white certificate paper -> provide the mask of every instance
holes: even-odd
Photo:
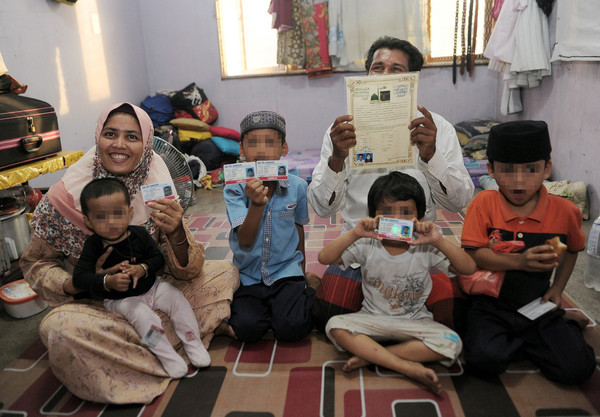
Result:
[[[354,76],[345,78],[346,86],[347,112],[354,117],[353,122],[357,139],[357,143],[350,153],[350,168],[357,169],[402,166],[414,166],[416,151],[410,142],[410,131],[407,127],[411,121],[416,118],[417,106],[418,71],[399,74],[374,76]]]

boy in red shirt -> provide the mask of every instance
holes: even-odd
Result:
[[[542,182],[550,177],[552,167],[550,142],[547,125],[542,121],[514,121],[496,125],[490,130],[487,152],[489,173],[497,182],[500,189],[481,191],[469,205],[462,234],[462,247],[466,249],[482,270],[505,271],[504,281],[498,298],[482,295],[474,296],[468,319],[464,348],[466,363],[475,371],[498,374],[505,371],[514,358],[528,358],[547,378],[567,384],[579,384],[591,376],[596,366],[594,351],[585,341],[580,327],[576,321],[565,319],[564,309],[556,308],[532,320],[516,310],[530,303],[536,306],[550,302],[560,306],[563,291],[574,267],[578,254],[585,246],[585,235],[581,229],[582,217],[578,208],[565,198],[548,194]],[[499,232],[503,241],[522,240],[526,245],[519,253],[495,253],[488,245],[488,236],[495,231]],[[567,251],[560,259],[545,241],[556,236],[567,245]],[[551,283],[552,273],[556,267],[556,272]]]

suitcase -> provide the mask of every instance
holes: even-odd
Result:
[[[48,103],[41,100],[13,94],[0,94],[0,170],[51,156],[61,151],[60,135],[57,118],[54,108]]]

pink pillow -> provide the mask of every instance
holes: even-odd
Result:
[[[226,138],[236,140],[234,141],[240,142],[241,140],[240,132],[236,131],[236,130],[224,127],[218,126],[211,126],[209,130],[212,135]]]

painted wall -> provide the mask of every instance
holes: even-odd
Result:
[[[94,143],[94,132],[98,115],[110,104],[119,101],[139,102],[149,91],[147,68],[139,3],[135,1],[107,0],[82,0],[72,6],[49,0],[20,0],[0,2],[0,50],[10,74],[19,81],[29,86],[25,95],[47,101],[55,107],[58,113],[62,147],[66,150],[88,150]],[[65,171],[41,176],[31,182],[32,186],[40,187],[49,186],[60,178]]]

